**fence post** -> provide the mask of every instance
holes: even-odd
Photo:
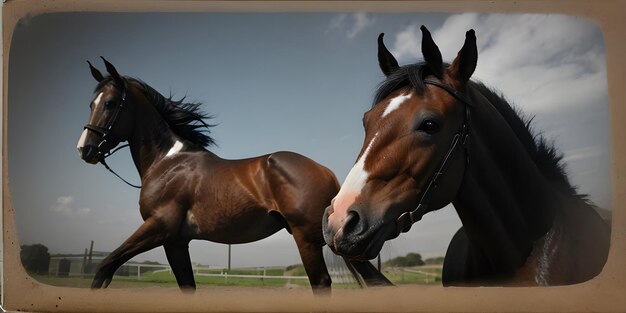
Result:
[[[142,266],[138,264],[137,267],[137,280],[140,280],[141,270],[140,272],[141,267]]]

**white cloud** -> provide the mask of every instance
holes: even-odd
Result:
[[[59,196],[56,201],[50,208],[54,212],[58,213],[63,214],[69,217],[82,216],[87,214],[91,212],[91,209],[86,207],[80,208],[74,208],[73,204],[74,204],[74,196]]]
[[[404,29],[395,36],[395,40],[394,44],[389,47],[391,47],[390,52],[399,60],[411,62],[418,58],[421,58],[421,32],[418,25],[412,24]],[[387,42],[389,39],[384,40]]]
[[[346,37],[351,39],[355,37],[365,29],[373,24],[374,19],[370,17],[365,13],[361,13],[347,14],[340,14],[334,17],[330,22],[329,31],[337,31],[341,33],[345,34]]]
[[[606,70],[604,49],[591,22],[578,18],[556,15],[536,15],[528,14],[512,15],[496,14],[484,15],[469,13],[450,16],[439,29],[431,29],[434,39],[442,53],[444,60],[452,61],[463,44],[466,30],[472,29],[476,31],[479,53],[478,65],[473,77],[499,90],[515,103],[531,114],[557,110],[565,106],[583,106],[598,101],[598,95],[606,95]],[[421,32],[418,25],[413,24],[396,34],[391,51],[401,63],[412,62],[421,58]]]

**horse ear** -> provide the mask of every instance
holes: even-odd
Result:
[[[458,53],[457,56],[448,70],[449,76],[456,80],[461,86],[468,82],[476,67],[478,54],[475,33],[473,29],[466,32],[466,37],[464,45]]]
[[[420,28],[422,32],[422,52],[425,62],[430,69],[437,78],[442,78],[443,71],[443,67],[442,56],[438,47],[435,43],[428,29],[423,25]]]
[[[378,38],[378,57],[379,65],[383,73],[388,76],[398,69],[399,67],[398,63],[394,56],[389,52],[384,43],[383,40],[384,33],[381,33]]]
[[[91,73],[93,77],[96,81],[101,82],[104,78],[102,74],[101,74],[99,70],[92,66],[92,65],[88,60],[87,62],[89,65]]]
[[[114,79],[115,83],[121,87],[125,87],[124,81],[113,65],[105,59],[105,58],[101,56],[101,57],[105,64],[107,71],[111,76]]]

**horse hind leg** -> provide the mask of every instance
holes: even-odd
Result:
[[[323,247],[322,240],[310,240],[305,236],[296,228],[292,228],[294,238],[300,254],[303,264],[311,285],[314,295],[330,295],[331,278],[328,272],[323,256]]]
[[[164,245],[166,256],[180,289],[186,293],[194,293],[196,286],[188,246],[189,241],[181,241],[179,242],[169,243]]]

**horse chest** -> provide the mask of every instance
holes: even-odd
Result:
[[[559,269],[555,267],[555,263],[556,257],[559,251],[559,235],[556,229],[553,226],[543,237],[536,241],[533,247],[533,250],[525,263],[515,274],[517,282],[520,282],[524,285],[549,286],[554,279],[555,279]]]

